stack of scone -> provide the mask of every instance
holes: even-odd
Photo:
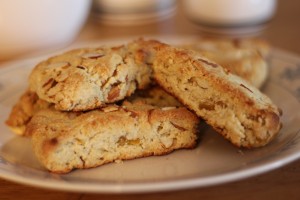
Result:
[[[19,101],[14,107],[6,123],[15,132],[19,134],[32,137],[32,143],[35,154],[41,163],[50,171],[58,173],[65,173],[77,168],[90,168],[118,160],[123,160],[154,155],[163,155],[178,149],[195,147],[197,143],[199,122],[201,118],[233,144],[239,147],[251,148],[264,146],[274,138],[281,128],[280,118],[281,112],[271,100],[250,83],[236,75],[230,73],[228,67],[224,68],[217,64],[218,60],[212,57],[208,59],[205,53],[184,48],[174,47],[157,41],[139,39],[128,44],[116,47],[106,47],[78,49],[50,58],[38,64],[33,70],[29,78],[29,89],[21,97]],[[223,48],[217,48],[221,50],[215,52],[217,58]],[[263,81],[261,77],[257,86],[262,85]],[[236,68],[240,66],[231,65]]]

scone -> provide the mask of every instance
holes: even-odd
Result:
[[[278,108],[268,97],[239,77],[230,73],[225,69],[219,65],[196,52],[184,49],[172,47],[166,44],[163,44],[157,41],[146,41],[140,40],[140,45],[148,49],[149,58],[148,62],[153,64],[154,77],[160,86],[173,95],[182,103],[201,117],[218,132],[238,147],[245,147],[250,148],[263,146],[270,142],[279,131],[281,127],[280,117],[281,112]]]
[[[50,58],[40,63],[35,67],[30,75],[29,80],[30,90],[36,93],[41,99],[54,104],[57,110],[70,111],[78,111],[89,110],[103,106],[108,103],[112,103],[121,100],[130,95],[134,92],[136,88],[143,89],[151,82],[150,78],[151,70],[143,60],[143,53],[137,49],[131,48],[132,44],[115,47],[83,48],[70,51]]]
[[[29,135],[25,135],[25,130],[27,125],[34,114],[39,111],[46,108],[53,108],[54,105],[45,101],[40,99],[37,94],[27,89],[24,94],[22,94],[17,103],[13,107],[7,120],[6,121],[6,125],[15,133],[19,135],[26,136],[31,136]],[[144,90],[140,90],[126,100],[132,103],[142,102],[151,105],[161,107],[178,107],[183,105],[177,101],[174,97],[166,93],[164,90],[157,86]]]
[[[13,132],[19,135],[24,135],[25,130],[27,124],[35,113],[40,110],[42,109],[49,108],[54,105],[49,103],[38,98],[38,97],[35,93],[28,90],[23,94],[22,94],[18,101],[13,107],[8,118],[5,123]]]
[[[38,159],[49,171],[57,173],[66,173],[74,169],[92,168],[98,166],[118,160],[125,160],[154,155],[161,155],[169,153],[177,149],[195,147],[197,139],[197,126],[199,119],[192,113],[185,108],[178,108],[172,107],[160,108],[140,103],[132,104],[126,101],[122,106],[112,105],[98,109],[86,112],[67,112],[57,111],[53,109],[45,109],[35,114],[27,126],[26,134],[32,135],[32,143],[34,152]]]
[[[245,79],[254,86],[258,88],[262,87],[268,76],[268,67],[267,58],[270,52],[270,48],[267,42],[263,40],[253,38],[245,39],[211,38],[207,38],[203,37],[196,41],[192,44],[188,44],[182,45],[182,47],[194,50],[200,53],[205,57],[209,59],[214,61],[224,67],[231,72]]]

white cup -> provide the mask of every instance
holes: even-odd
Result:
[[[61,47],[71,42],[78,34],[85,22],[89,13],[91,2],[90,0],[25,0],[27,1],[19,0],[0,0],[0,60],[8,59],[10,57],[47,48]]]
[[[276,10],[277,0],[184,0],[183,3],[184,9],[187,16],[190,20],[200,25],[215,27],[226,27],[228,28],[253,26],[262,24],[268,21],[272,18]]]

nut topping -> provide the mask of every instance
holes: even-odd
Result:
[[[81,57],[83,58],[96,59],[104,56],[104,53],[96,53],[90,52],[92,53],[87,53],[82,55]]]

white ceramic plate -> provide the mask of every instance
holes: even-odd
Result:
[[[282,166],[300,158],[300,58],[280,50],[273,49],[270,61],[271,66],[270,77],[263,90],[267,94],[271,97],[273,101],[281,107],[284,113],[282,118],[283,126],[279,136],[270,144],[266,147],[254,150],[241,150],[234,147],[207,126],[203,131],[203,135],[201,141],[195,150],[179,150],[168,155],[144,158],[105,165],[97,168],[85,170],[77,170],[65,175],[52,174],[46,171],[37,161],[32,152],[29,139],[14,135],[4,124],[12,106],[27,86],[27,78],[33,66],[42,59],[50,55],[5,64],[0,69],[0,177],[9,180],[39,187],[78,192],[89,192],[108,193],[151,192],[200,187],[219,184],[245,178],[266,172]],[[92,45],[100,44],[108,42],[97,42]],[[174,42],[182,41],[175,38]],[[119,43],[116,40],[111,43]]]

